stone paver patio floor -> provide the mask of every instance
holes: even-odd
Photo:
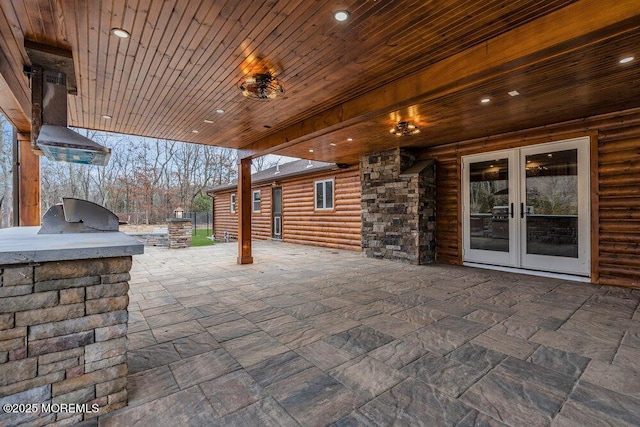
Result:
[[[415,266],[364,258],[362,254],[274,242],[254,242],[254,265],[236,266],[236,244],[178,250],[147,248],[145,255],[134,257],[130,295],[128,376],[129,406],[101,418],[100,425],[307,426],[323,425],[538,426],[640,425],[640,291],[456,266]]]

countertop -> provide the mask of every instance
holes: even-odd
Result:
[[[38,235],[39,227],[14,227],[12,228],[0,229],[0,265],[81,259],[91,259],[135,255],[144,253],[144,245],[134,238],[120,232],[57,234],[48,234]]]

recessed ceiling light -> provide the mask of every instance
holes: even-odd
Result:
[[[352,142],[353,140],[353,138],[347,138],[347,141]]]
[[[335,143],[330,143],[330,146],[334,147],[338,144]]]
[[[223,109],[216,109],[216,113],[221,114],[225,112]]]
[[[194,129],[195,130],[190,131],[195,134],[199,133],[199,131]]]
[[[622,58],[619,62],[620,64],[624,64],[632,62],[635,58],[632,56],[627,56],[629,57]]]
[[[553,154],[549,153],[547,156],[550,158],[553,157]]]
[[[110,33],[120,38],[128,38],[130,37],[130,33],[123,29],[119,28],[113,28]]]
[[[521,93],[516,90],[511,90],[513,91],[509,91],[508,94],[513,97],[520,95],[520,94]]]
[[[102,115],[102,118],[109,120],[113,118],[112,117],[111,115]]]
[[[310,152],[308,153],[312,153],[315,151],[312,149],[307,150]]]
[[[347,21],[350,15],[348,11],[344,10],[339,10],[334,13],[334,17],[336,21],[342,22]]]
[[[490,102],[491,100],[490,98],[486,97],[484,98],[482,98],[480,102],[484,104],[486,104]]]
[[[214,121],[209,119],[205,119],[204,122],[205,123],[210,124],[214,123]]]

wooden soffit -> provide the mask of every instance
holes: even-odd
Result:
[[[29,132],[30,88],[22,66],[31,65],[24,40],[72,52],[78,95],[68,97],[70,126],[241,149],[243,157],[277,153],[330,162],[355,162],[361,154],[402,144],[420,147],[498,132],[524,125],[544,125],[554,118],[575,118],[592,111],[605,112],[640,105],[637,71],[640,60],[623,70],[608,66],[616,54],[638,48],[632,35],[640,26],[640,3],[636,0],[492,0],[484,2],[464,0],[345,1],[338,6],[351,11],[351,20],[339,24],[331,18],[338,5],[334,0],[120,0],[98,1],[56,0],[0,0],[0,107],[21,132]],[[245,74],[269,70],[285,83],[285,97],[269,102],[254,102],[243,98],[236,85]],[[482,91],[501,91],[516,81],[528,89],[521,100],[492,111],[491,126],[485,126],[488,112],[468,103]],[[390,140],[386,128],[396,121],[416,116],[424,132],[412,140]],[[114,27],[125,28],[132,37],[120,40],[110,33]],[[551,96],[575,99],[559,107]],[[321,147],[351,137],[354,143]]]
[[[266,137],[242,147],[243,155],[252,156],[273,153],[310,157],[325,161],[329,158],[309,154],[306,147],[313,147],[310,141],[335,133],[343,136],[324,139],[344,141],[350,135],[365,136],[356,146],[361,145],[360,149],[352,149],[350,154],[336,152],[330,158],[334,161],[355,161],[359,155],[384,148],[374,144],[368,144],[366,139],[366,128],[376,128],[377,135],[381,134],[379,122],[389,122],[383,118],[391,113],[430,101],[457,94],[463,94],[470,89],[481,95],[482,86],[524,73],[540,64],[597,46],[608,40],[615,41],[637,35],[640,27],[640,4],[633,2],[587,0],[576,3],[445,59],[422,70],[335,106]],[[440,143],[452,142],[463,138],[458,134],[452,133]],[[636,96],[631,95],[631,105],[640,105]],[[589,51],[601,59],[605,51]],[[571,109],[569,98],[563,108]],[[565,85],[571,85],[571,81],[559,79]],[[397,146],[397,142],[386,144],[389,147]],[[618,102],[626,108],[632,106],[622,102]],[[290,149],[298,144],[303,144],[297,149]],[[555,64],[563,68],[568,64]],[[632,74],[639,76],[635,68]],[[397,120],[405,120],[400,114]],[[499,115],[493,120],[501,121]],[[389,142],[389,134],[384,137]],[[591,87],[597,84],[588,82]],[[606,57],[610,59],[610,50]]]

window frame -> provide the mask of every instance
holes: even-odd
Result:
[[[261,190],[257,189],[259,190],[253,190],[252,193],[252,212],[256,212],[257,213],[261,212]],[[256,201],[258,204],[258,208],[256,210]],[[256,194],[258,195],[258,199],[256,200]]]
[[[333,178],[328,179],[318,180],[314,181],[314,210],[319,211],[333,211],[335,208],[335,179]],[[332,194],[331,201],[331,206],[327,208],[327,199],[326,195],[327,183],[331,183]],[[321,207],[318,206],[318,184],[323,184],[323,202]]]
[[[230,196],[230,212],[232,213],[236,213],[236,209],[237,197],[236,193],[232,193]]]

